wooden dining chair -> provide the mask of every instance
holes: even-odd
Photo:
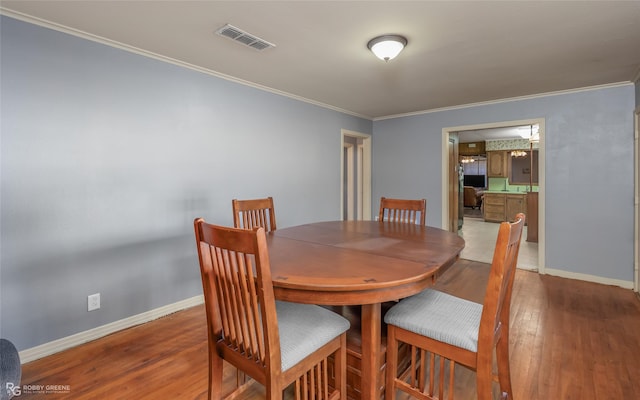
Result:
[[[381,197],[378,221],[386,221],[407,222],[415,224],[426,225],[426,199],[415,200],[395,199]]]
[[[244,200],[232,199],[232,205],[234,217],[234,227],[238,228],[251,229],[258,227],[264,227],[266,232],[276,231],[276,222],[274,204],[272,196],[267,198]]]
[[[387,325],[387,350],[386,399],[395,400],[397,388],[418,399],[444,399],[445,375],[445,359],[449,367],[448,399],[452,400],[454,392],[454,367],[457,362],[476,371],[477,400],[492,400],[492,381],[498,380],[502,399],[513,399],[509,365],[509,323],[511,295],[525,215],[520,212],[513,223],[504,222],[500,225],[483,305],[428,288],[414,296],[404,299],[388,311],[384,318]],[[405,343],[412,347],[409,366],[398,375],[398,343]],[[497,378],[493,371],[494,348],[497,361]],[[439,374],[437,386],[438,394],[434,395],[436,385],[434,377]],[[436,372],[436,355],[439,360],[439,371]]]
[[[208,392],[210,400],[222,399],[223,359],[266,387],[266,399],[282,399],[283,390],[295,382],[295,398],[325,400],[346,399],[346,332],[350,325],[346,319],[327,309],[314,305],[275,301],[265,231],[262,226],[251,230],[210,225],[199,217],[194,223],[204,296],[207,321],[209,360],[209,375]],[[328,359],[332,354],[334,359],[330,369]],[[237,396],[243,385],[231,394]]]

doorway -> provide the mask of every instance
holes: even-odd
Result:
[[[341,220],[371,220],[371,135],[345,130],[341,130],[341,137]]]
[[[465,131],[494,130],[498,132],[502,129],[535,125],[539,126],[538,167],[539,178],[538,187],[538,240],[537,245],[527,242],[524,237],[521,247],[521,255],[526,252],[523,245],[531,247],[528,252],[532,254],[531,259],[524,268],[535,269],[540,273],[544,274],[544,257],[545,251],[544,218],[545,214],[544,203],[545,184],[544,179],[544,145],[545,119],[540,118],[536,119],[511,121],[443,128],[442,132],[443,160],[449,159],[449,151],[448,147],[451,135],[457,135],[459,140]],[[451,188],[452,176],[454,168],[452,161],[448,161],[448,168],[443,168],[442,185],[442,204],[444,205],[442,213],[442,228],[451,230],[452,222],[450,218],[453,211],[449,209],[454,206],[451,200],[457,198],[461,193],[455,193],[455,188]],[[465,237],[468,253],[472,252],[475,239],[487,236],[486,232],[491,232],[492,226],[497,231],[498,224],[485,222],[480,220],[474,220],[474,224],[468,224],[467,229],[474,228],[474,233]],[[490,263],[493,247],[484,250],[485,258],[477,260]],[[519,268],[525,264],[524,257],[519,257]],[[458,164],[457,158],[453,163]],[[465,222],[463,220],[463,232]]]

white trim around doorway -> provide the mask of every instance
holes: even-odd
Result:
[[[635,182],[634,205],[635,220],[634,227],[634,278],[634,289],[636,293],[640,293],[640,247],[639,243],[640,239],[640,138],[640,106],[637,106],[634,115],[634,142],[635,146],[634,157]]]
[[[345,137],[353,137],[362,139],[362,147],[357,149],[358,153],[362,158],[361,170],[359,173],[361,177],[362,185],[358,187],[358,191],[362,193],[362,209],[358,210],[357,217],[366,220],[371,220],[372,213],[371,208],[371,160],[372,154],[371,139],[371,135],[363,133],[342,129],[341,132],[340,161],[341,165],[340,170],[340,211],[341,219],[344,219],[344,212],[342,204],[344,196],[344,188],[342,184],[345,169],[343,153],[345,145]]]
[[[544,118],[533,118],[535,119],[518,120],[450,127],[446,127],[442,129],[442,160],[448,160],[448,145],[450,133],[463,131],[484,129],[499,128],[526,125],[538,125],[540,134],[539,150],[539,215],[538,228],[539,232],[538,237],[538,272],[545,275],[545,138],[546,134]],[[442,169],[441,187],[442,199],[442,228],[447,230],[449,215],[448,186],[449,172],[450,168],[444,166]]]

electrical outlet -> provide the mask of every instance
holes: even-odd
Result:
[[[96,293],[88,296],[88,311],[91,311],[96,310],[100,308],[100,293]]]

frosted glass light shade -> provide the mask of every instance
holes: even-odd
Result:
[[[376,56],[382,60],[388,61],[396,57],[403,49],[407,43],[407,39],[398,35],[385,35],[372,39],[367,46]]]

